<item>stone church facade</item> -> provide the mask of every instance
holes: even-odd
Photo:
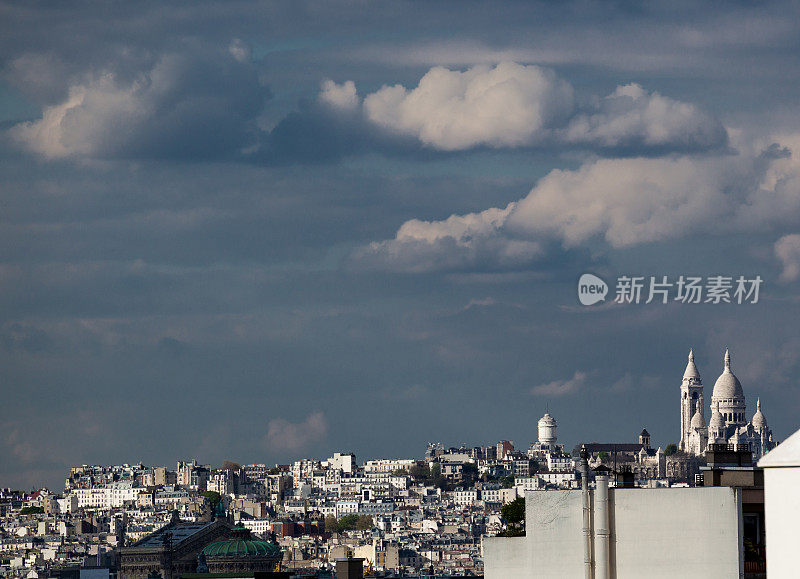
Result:
[[[727,444],[737,450],[748,448],[752,453],[755,462],[776,445],[761,408],[760,398],[757,402],[755,413],[749,422],[746,417],[746,403],[742,385],[733,372],[730,353],[726,348],[723,371],[715,383],[711,399],[711,418],[706,422],[704,411],[703,384],[691,350],[680,387],[681,435],[678,449],[690,456],[702,456],[711,444]]]

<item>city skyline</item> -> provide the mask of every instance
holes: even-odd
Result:
[[[800,333],[791,320],[800,317],[800,116],[797,112],[798,6],[787,1],[722,9],[711,3],[653,4],[512,3],[499,10],[480,3],[370,4],[310,1],[295,4],[241,3],[46,6],[1,3],[0,51],[0,364],[3,368],[0,487],[56,485],[71,464],[170,463],[175,457],[269,463],[348,450],[364,457],[416,456],[429,440],[454,445],[509,439],[525,444],[536,439],[536,422],[548,408],[569,446],[580,441],[632,441],[646,427],[657,447],[680,441],[678,392],[690,348],[706,385],[706,411],[728,347],[752,417],[758,397],[778,441],[795,431],[800,401]],[[577,282],[587,273],[608,286],[603,302],[582,305]],[[642,299],[616,300],[619,281],[642,278]],[[681,298],[688,278],[701,278],[705,293],[697,304]],[[707,301],[729,277],[731,303]]]

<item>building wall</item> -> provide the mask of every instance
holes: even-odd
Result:
[[[798,552],[797,529],[800,518],[800,467],[779,467],[777,468],[765,468],[765,512],[767,547],[767,576],[771,578],[796,577],[798,572]]]
[[[619,579],[646,577],[650,578],[739,577],[743,567],[741,539],[741,498],[738,490],[726,487],[702,488],[645,489],[611,489],[609,505],[611,524],[611,547],[612,577]],[[490,579],[583,577],[584,571],[581,490],[531,491],[526,494],[526,536],[522,538],[485,538],[484,542],[485,578]]]
[[[615,540],[612,549],[616,548],[617,578],[634,577],[738,577],[743,566],[741,544],[741,495],[738,489],[723,487],[711,489],[701,487],[666,489],[621,489],[610,492],[613,503]]]
[[[532,559],[533,551],[527,547],[527,537],[510,537],[506,538],[483,538],[483,554],[485,563],[484,576],[488,579],[494,577],[498,579],[502,578],[529,577],[546,577],[547,575],[533,574],[534,567]],[[540,568],[536,566],[537,574]],[[583,575],[576,575],[577,578]]]

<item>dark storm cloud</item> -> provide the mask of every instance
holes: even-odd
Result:
[[[337,162],[345,158],[361,155],[379,153],[386,155],[422,157],[419,145],[413,141],[377,131],[372,127],[355,111],[337,111],[315,100],[303,99],[299,104],[299,110],[288,114],[271,130],[262,135],[259,146],[253,154],[244,156],[245,161],[268,165],[313,164]]]

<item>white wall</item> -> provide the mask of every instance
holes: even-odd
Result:
[[[798,526],[800,519],[800,468],[765,468],[765,515],[767,546],[767,574],[770,579],[777,579],[798,577]]]
[[[483,538],[483,553],[485,564],[484,570],[486,578],[494,577],[498,578],[529,577],[534,577],[539,575],[531,575],[529,570],[532,569],[531,553],[525,544],[526,537],[510,537],[506,538]],[[492,563],[491,574],[487,573],[489,569],[488,563],[491,559]]]
[[[741,497],[737,490],[729,487],[665,489],[615,489],[611,491],[614,535],[612,539],[612,562],[616,548],[616,575],[618,579],[629,577],[738,577],[743,565],[741,561]]]
[[[610,489],[610,497],[612,578],[621,579],[646,577],[651,579],[679,577],[683,578],[740,577],[742,571],[741,528],[741,497],[736,489],[725,487],[707,488],[637,489]],[[531,491],[526,494],[526,538],[484,538],[485,577],[489,579],[584,577],[581,490],[560,490],[556,491]]]

